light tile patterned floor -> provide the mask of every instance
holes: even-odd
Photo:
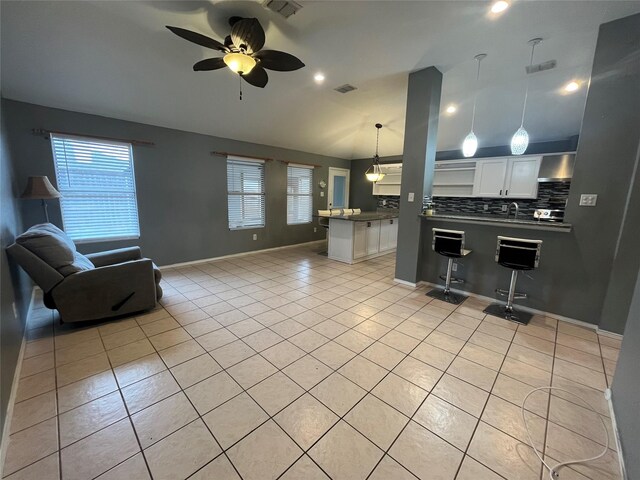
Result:
[[[312,479],[358,480],[429,479],[488,480],[499,479],[538,480],[544,473],[528,444],[520,418],[520,403],[530,388],[552,384],[575,391],[596,407],[610,425],[602,391],[610,383],[621,342],[569,324],[538,317],[526,328],[481,313],[486,304],[471,298],[457,308],[425,296],[425,288],[414,289],[393,284],[394,258],[393,254],[352,266],[337,263],[317,254],[317,244],[211,262],[164,271],[162,307],[134,318],[93,325],[58,325],[50,311],[39,307],[32,315],[4,470],[8,479],[219,479]],[[598,416],[576,404],[575,398],[539,393],[530,398],[528,415],[534,440],[549,459],[560,460],[597,453],[604,438]],[[602,480],[620,478],[614,444],[598,463],[561,472],[561,478]]]

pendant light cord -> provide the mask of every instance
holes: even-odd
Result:
[[[523,127],[528,97],[529,83],[529,79],[527,78],[526,90],[525,93],[523,109],[521,121],[521,127]],[[533,42],[532,45],[529,67],[531,67],[533,63],[534,53],[535,48],[538,43],[540,43],[539,41],[537,42]]]
[[[480,70],[480,66],[481,60],[485,57],[480,57],[482,58],[477,58],[478,65],[477,69],[476,84],[476,89],[474,97],[474,101],[472,113],[471,132],[473,132],[474,123],[476,110],[476,106],[478,91],[478,85]]]

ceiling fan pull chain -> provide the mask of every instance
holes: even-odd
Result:
[[[242,79],[241,75],[238,75],[239,79],[239,98],[241,102],[242,100]]]

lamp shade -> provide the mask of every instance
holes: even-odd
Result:
[[[50,182],[47,176],[30,176],[27,185],[21,197],[21,198],[32,199],[49,199],[62,197],[61,195],[53,186]]]

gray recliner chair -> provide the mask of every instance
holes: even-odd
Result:
[[[59,310],[62,322],[75,322],[102,319],[152,309],[163,295],[160,285],[161,273],[151,259],[143,258],[139,247],[132,247],[86,255],[78,253],[75,245],[65,232],[50,223],[34,225],[19,237],[6,249],[9,253],[43,291],[45,307]]]

